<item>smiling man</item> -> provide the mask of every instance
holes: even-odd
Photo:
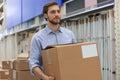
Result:
[[[55,80],[55,78],[53,76],[47,75],[43,73],[44,69],[43,67],[42,58],[41,51],[47,47],[48,45],[52,45],[63,44],[75,43],[76,41],[75,37],[72,31],[69,30],[64,28],[59,25],[61,16],[60,11],[60,5],[59,7],[58,3],[54,2],[50,2],[46,4],[43,8],[43,15],[47,22],[47,24],[45,28],[37,32],[33,37],[31,42],[30,51],[30,56],[29,60],[30,68],[31,72],[39,78],[39,80],[41,79],[46,80]]]

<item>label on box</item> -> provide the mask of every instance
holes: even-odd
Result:
[[[82,54],[83,58],[88,58],[98,56],[97,52],[97,48],[96,44],[91,44],[89,45],[85,45],[81,46],[82,50]]]
[[[5,75],[9,75],[9,71],[7,71],[6,70]]]

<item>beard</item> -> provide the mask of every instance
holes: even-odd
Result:
[[[52,20],[49,20],[49,22],[55,25],[57,25],[61,22],[56,22]]]
[[[48,18],[47,20],[51,23],[55,25],[56,25],[60,24],[60,20],[56,22],[57,21],[51,20]],[[57,18],[58,18],[58,17],[57,16]],[[59,19],[60,19],[60,18],[59,17]]]

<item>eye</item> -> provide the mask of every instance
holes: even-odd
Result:
[[[58,13],[60,13],[60,10],[57,10]]]
[[[59,13],[60,13],[60,10],[52,10],[50,13],[52,14]]]
[[[53,14],[57,11],[54,10],[49,13]]]

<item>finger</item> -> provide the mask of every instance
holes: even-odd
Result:
[[[50,76],[50,80],[54,80],[54,77]]]

